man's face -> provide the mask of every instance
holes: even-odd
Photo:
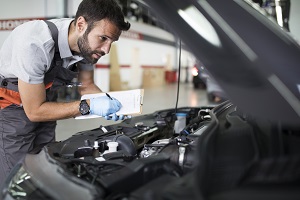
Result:
[[[89,62],[93,64],[97,63],[98,60],[104,55],[109,53],[111,46],[113,42],[118,40],[121,33],[121,32],[114,24],[109,21],[104,19],[96,23],[94,27],[88,34],[86,30],[85,33],[81,36],[79,37],[77,43],[80,51],[83,57]]]

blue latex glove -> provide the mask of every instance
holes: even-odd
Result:
[[[119,116],[114,113],[114,114],[107,116],[105,116],[105,119],[110,120],[117,121],[120,120],[129,119],[132,117],[129,115],[119,115]]]
[[[120,102],[116,99],[112,97],[110,98],[106,96],[101,96],[103,97],[99,97],[90,99],[90,110],[91,114],[93,114],[98,115],[103,117],[108,115],[113,114],[120,110],[120,109],[122,106]]]

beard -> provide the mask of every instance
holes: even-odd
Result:
[[[89,45],[88,39],[87,36],[89,34],[85,33],[84,34],[84,35],[78,38],[78,40],[77,44],[79,48],[81,54],[84,59],[90,63],[93,64],[98,63],[96,62],[100,59],[93,58],[93,54],[100,54],[102,56],[106,54],[103,52],[96,51],[92,51]]]

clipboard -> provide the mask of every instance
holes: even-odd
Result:
[[[120,115],[135,115],[140,114],[142,113],[142,109],[144,93],[144,89],[133,89],[135,90],[116,91],[108,92],[108,94],[112,97],[116,98],[122,105],[121,109],[115,114]],[[106,93],[96,93],[94,94],[86,94],[81,97],[81,100],[86,99],[90,99],[102,96],[106,96]],[[103,117],[98,115],[92,114],[88,114],[90,115],[84,115],[75,117],[75,119],[85,119]]]

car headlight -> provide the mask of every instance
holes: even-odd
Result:
[[[3,200],[7,200],[14,199],[18,200],[37,199],[47,199],[51,200],[52,198],[50,197],[41,190],[40,189],[35,183],[31,176],[26,170],[21,163],[16,166],[15,167],[5,183],[2,193]]]

